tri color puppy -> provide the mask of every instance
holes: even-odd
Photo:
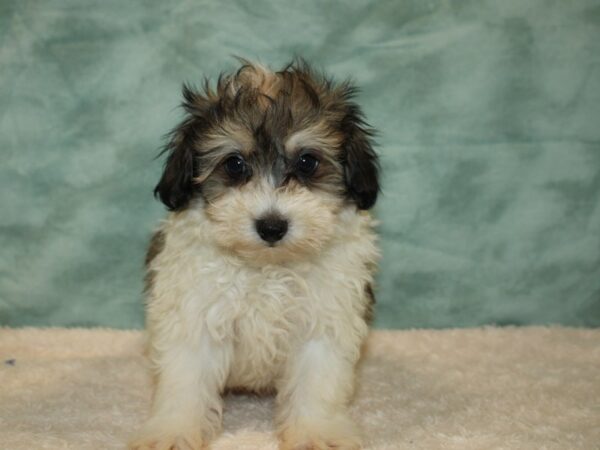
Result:
[[[282,449],[359,449],[359,435],[346,410],[354,388],[355,368],[365,338],[373,301],[371,284],[378,257],[372,218],[367,210],[374,205],[379,190],[377,157],[370,140],[372,133],[353,97],[355,89],[350,83],[336,83],[312,70],[304,62],[296,62],[277,72],[245,61],[235,74],[221,76],[213,89],[207,81],[202,92],[183,87],[185,119],[171,134],[164,172],[154,192],[171,212],[153,237],[147,257],[147,325],[150,358],[156,379],[151,417],[130,445],[132,449],[200,449],[217,434],[222,422],[222,394],[227,390],[276,391],[276,422]]]

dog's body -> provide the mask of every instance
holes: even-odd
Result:
[[[155,371],[156,386],[152,416],[131,448],[200,449],[220,428],[222,409],[221,395],[226,389],[277,392],[277,422],[283,449],[358,449],[358,433],[345,412],[354,387],[354,371],[367,330],[372,300],[371,282],[378,256],[372,219],[366,210],[374,203],[378,191],[376,157],[371,148],[367,129],[355,104],[349,101],[353,89],[347,84],[339,86],[315,75],[305,66],[291,66],[277,73],[247,63],[235,75],[221,79],[215,93],[207,87],[204,96],[185,91],[189,116],[175,132],[169,145],[170,157],[156,192],[172,211],[153,239],[147,259],[147,326],[149,337],[149,355]]]

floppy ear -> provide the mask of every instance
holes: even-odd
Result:
[[[193,149],[194,141],[194,126],[193,119],[189,118],[183,122],[171,132],[171,139],[161,154],[168,152],[168,156],[164,168],[162,176],[154,190],[154,195],[158,197],[166,206],[170,211],[181,210],[187,206],[196,189],[193,183],[193,179],[197,172],[197,163]]]
[[[170,140],[161,153],[168,153],[161,179],[154,189],[154,195],[159,198],[171,211],[181,210],[188,205],[192,197],[201,187],[194,184],[194,179],[199,173],[200,168],[199,161],[194,149],[197,139],[206,123],[205,116],[210,103],[207,98],[185,83],[182,88],[183,101],[181,105],[188,116],[170,133]],[[209,93],[208,81],[205,80],[205,92]]]
[[[371,138],[374,132],[365,122],[357,105],[351,104],[342,126],[347,138],[344,143],[345,159],[345,180],[347,193],[354,201],[359,209],[368,210],[375,204],[380,189],[379,182],[379,167],[378,158],[372,146]]]

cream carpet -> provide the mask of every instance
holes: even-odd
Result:
[[[365,449],[600,449],[600,330],[531,327],[527,328],[494,328],[436,331],[379,331],[372,334],[360,372],[360,383],[352,409],[353,417],[364,427]],[[131,431],[140,425],[149,408],[150,390],[142,356],[141,332],[101,329],[0,329],[0,449],[122,449]],[[248,396],[229,396],[226,401],[224,432],[211,449],[276,449],[271,420],[273,412],[273,399]]]

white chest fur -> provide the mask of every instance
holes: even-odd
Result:
[[[159,359],[163,349],[185,342],[192,346],[201,339],[209,339],[226,349],[229,369],[226,386],[262,389],[276,381],[289,354],[295,351],[298,344],[316,335],[326,334],[343,345],[353,346],[366,335],[367,327],[363,318],[368,301],[365,291],[378,257],[371,217],[351,209],[342,215],[335,237],[327,248],[317,257],[284,265],[253,265],[219,249],[210,238],[210,231],[200,211],[189,211],[171,215],[160,229],[164,239],[164,248],[151,262],[152,284],[148,293],[147,314],[151,359]]]

